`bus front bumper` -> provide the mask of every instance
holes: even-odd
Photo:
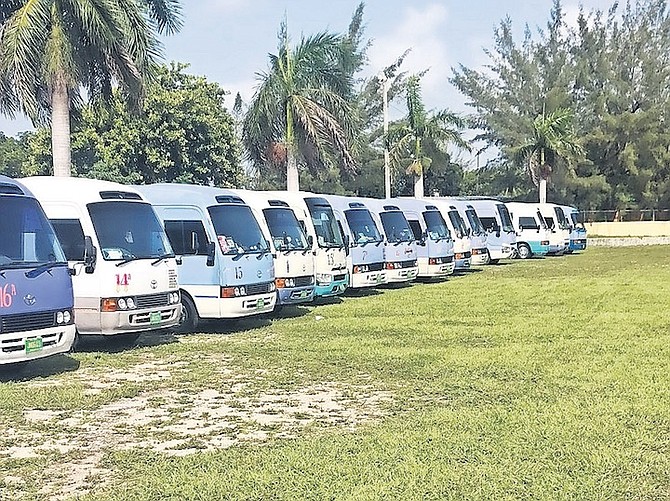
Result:
[[[0,334],[0,365],[20,362],[38,359],[57,354],[68,352],[71,348],[75,338],[76,329],[74,324],[59,326],[23,332],[16,332]],[[40,339],[41,341],[34,342],[33,339]]]

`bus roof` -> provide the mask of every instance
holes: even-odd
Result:
[[[134,187],[113,182],[86,178],[73,177],[34,176],[20,179],[41,201],[57,201],[66,200],[82,204],[106,200],[122,200],[146,202],[141,195]]]
[[[134,187],[142,193],[148,201],[155,205],[185,205],[196,206],[206,208],[214,205],[223,204],[228,204],[247,205],[238,195],[231,190],[222,188],[198,185],[173,183],[159,183],[148,185],[138,185]]]

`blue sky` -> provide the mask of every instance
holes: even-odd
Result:
[[[373,40],[365,75],[372,75],[391,62],[407,48],[412,48],[403,68],[411,72],[430,69],[422,81],[423,98],[429,109],[448,109],[461,113],[468,111],[463,98],[448,82],[453,67],[461,63],[472,68],[481,68],[487,61],[483,48],[492,46],[494,27],[509,14],[519,41],[527,23],[534,33],[538,27],[545,27],[552,4],[552,0],[412,0],[367,0],[365,8],[366,37]],[[267,69],[267,54],[276,52],[278,28],[283,17],[287,16],[290,36],[296,41],[302,33],[308,35],[324,30],[345,32],[358,2],[353,0],[197,0],[183,0],[184,26],[180,33],[164,39],[164,61],[178,61],[190,64],[189,72],[207,77],[231,92],[230,101],[238,91],[246,102],[253,96],[256,72]],[[595,8],[606,10],[613,4],[612,0],[562,0],[569,23],[576,21],[580,3],[587,11]],[[0,130],[11,137],[18,132],[32,128],[29,121],[21,117],[12,121],[0,115]],[[391,103],[391,113],[397,115],[403,113],[403,103]]]

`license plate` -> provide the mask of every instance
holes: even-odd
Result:
[[[257,300],[256,308],[259,309],[260,309],[264,308],[265,304],[263,299],[262,298]]]
[[[149,317],[150,323],[151,325],[155,325],[160,323],[161,321],[161,316],[160,312],[151,312]]]
[[[42,350],[43,346],[43,342],[42,338],[30,338],[25,340],[25,352],[28,353],[36,352]]]

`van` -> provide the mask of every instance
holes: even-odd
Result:
[[[270,191],[268,193],[288,203],[302,224],[308,236],[312,236],[314,242],[315,268],[316,278],[315,297],[328,297],[340,295],[346,290],[349,282],[349,276],[347,265],[348,242],[345,242],[344,236],[331,207],[329,203],[322,195],[306,192]]]
[[[552,203],[546,203],[542,204],[537,204],[544,218],[550,233],[550,247],[549,254],[561,255],[569,250],[570,240],[570,227],[561,207]]]
[[[202,319],[232,319],[272,312],[276,302],[274,264],[270,246],[250,207],[236,194],[224,189],[197,185],[162,183],[135,187],[153,204],[164,226],[176,254],[182,258],[178,268],[183,310],[179,329],[184,332],[194,331]]]
[[[478,216],[476,211],[469,201],[465,201],[458,198],[452,198],[447,200],[458,209],[461,216],[466,226],[471,242],[471,266],[485,265],[489,263],[490,259],[487,246],[487,234]]]
[[[517,233],[517,250],[519,259],[526,259],[535,255],[540,256],[547,255],[550,249],[550,234],[545,221],[539,209],[538,204],[521,202],[505,202],[508,209]]]
[[[347,264],[350,278],[349,287],[354,288],[361,288],[378,286],[387,282],[384,255],[384,239],[381,228],[381,222],[376,220],[363,198],[332,195],[323,195],[333,209],[336,218],[349,244],[349,251],[347,259]]]
[[[403,212],[412,230],[417,246],[418,278],[443,278],[453,273],[455,265],[454,260],[454,245],[451,233],[439,209],[433,204],[422,199],[404,198],[397,198],[389,201],[398,205]]]
[[[405,283],[415,279],[418,274],[417,245],[411,228],[401,209],[391,200],[382,200],[369,198],[365,201],[380,221],[385,235],[384,248],[385,266],[387,283]]]
[[[175,258],[162,226],[152,207],[136,189],[116,183],[85,178],[53,177],[30,177],[22,180],[41,203],[62,245],[67,260],[74,269],[73,281],[76,330],[79,335],[94,335],[115,336],[117,340],[134,341],[141,332],[172,327],[178,324],[181,310]]]
[[[579,211],[577,208],[570,206],[560,206],[565,214],[570,230],[570,239],[569,252],[585,250],[587,245],[587,231],[585,227]]]
[[[73,287],[68,263],[54,231],[40,205],[31,192],[23,184],[0,174],[0,277],[0,365],[21,363],[69,351],[75,339]]]
[[[313,245],[313,236],[307,236],[305,231],[287,202],[276,196],[261,191],[241,190],[229,190],[241,197],[252,209],[269,241],[274,259],[275,279],[275,284],[277,292],[277,308],[286,305],[293,305],[312,301],[314,297],[315,283],[315,261],[312,249]]]
[[[490,263],[494,264],[497,263],[502,259],[509,259],[513,257],[516,252],[516,234],[507,208],[503,202],[492,198],[475,198],[467,197],[467,201],[475,210],[487,234],[486,244],[490,258]]]
[[[453,271],[462,271],[470,268],[472,259],[472,244],[470,231],[457,208],[449,199],[434,197],[422,199],[436,206],[440,211],[451,233],[453,239],[454,261],[455,266]]]

